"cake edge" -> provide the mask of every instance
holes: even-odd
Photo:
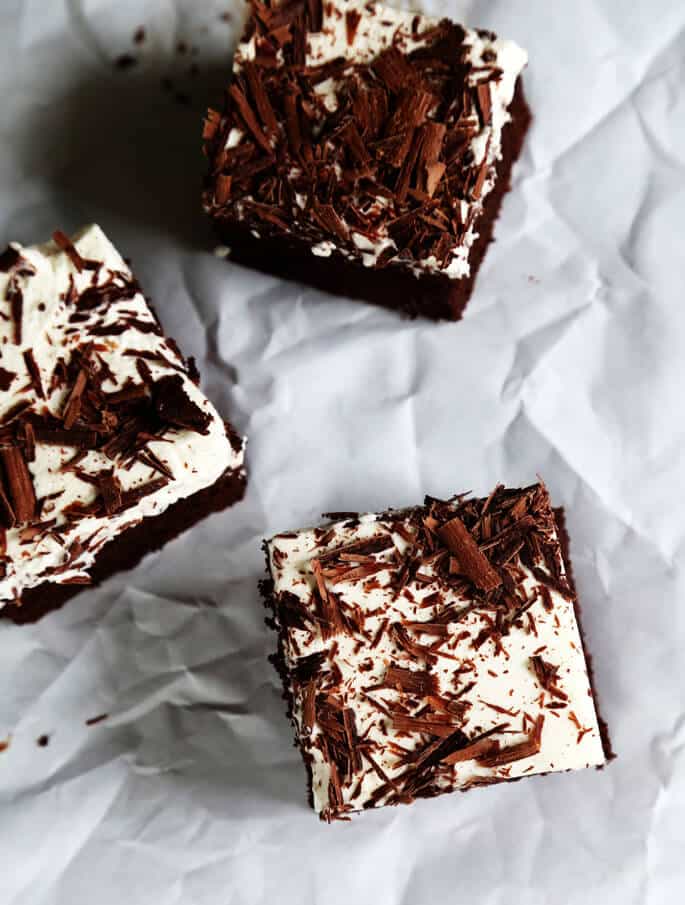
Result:
[[[595,712],[606,762],[596,769],[601,769],[617,756],[612,747],[608,725],[602,714],[597,693],[592,656],[588,651],[586,638],[582,623],[582,610],[579,600],[570,552],[570,539],[566,525],[566,515],[563,507],[555,507],[553,511],[556,523],[558,536],[567,579],[573,593],[573,606],[582,646],[590,688],[592,693]]]
[[[278,676],[281,686],[281,693],[280,698],[286,702],[286,717],[294,731],[292,745],[298,750],[305,767],[306,777],[307,802],[310,808],[315,812],[311,759],[306,751],[298,742],[297,728],[293,715],[293,696],[288,669],[286,663],[284,649],[284,634],[278,621],[275,585],[272,572],[267,539],[262,542],[262,550],[265,557],[267,578],[261,579],[258,584],[263,604],[267,612],[264,622],[272,633],[276,635],[277,643],[276,651],[268,656],[268,661],[272,665]]]

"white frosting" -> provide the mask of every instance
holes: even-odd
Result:
[[[225,148],[229,150],[239,145],[245,133],[240,129],[233,127],[229,132],[226,141]]]
[[[320,257],[329,257],[335,249],[335,244],[330,241],[323,241],[314,245],[311,250],[313,255]]]
[[[367,64],[394,42],[399,41],[402,49],[409,53],[423,45],[422,35],[439,23],[440,19],[361,0],[337,0],[332,4],[324,3],[322,32],[308,34],[306,61],[308,66],[317,66],[341,57],[353,64]],[[470,46],[469,61],[476,67],[483,65],[495,66],[502,71],[501,78],[491,83],[492,120],[472,139],[471,148],[476,164],[481,162],[487,150],[488,164],[493,166],[485,181],[479,198],[470,204],[462,203],[462,221],[466,222],[472,203],[479,210],[495,183],[495,167],[502,153],[502,131],[511,118],[509,112],[517,79],[527,63],[527,53],[514,42],[480,36],[476,30],[466,29],[465,44]],[[441,273],[452,279],[466,278],[470,273],[469,252],[478,237],[476,216],[475,223],[468,228],[446,264],[442,264],[433,255],[404,264],[418,276],[423,273]],[[316,85],[315,91],[329,112],[334,112],[338,105],[337,95],[338,81],[332,77]],[[385,226],[380,224],[379,237],[373,248],[363,248],[362,263],[372,267],[391,242]],[[256,40],[254,35],[237,47],[234,63],[234,71],[240,71],[244,62],[256,58]],[[347,39],[346,14],[357,11],[361,17],[351,45]],[[334,248],[347,258],[358,259],[360,253],[348,245],[335,241]],[[486,64],[482,58],[486,51],[497,57]],[[478,72],[470,74],[471,84],[477,84]],[[312,249],[313,254],[321,255],[320,244]],[[230,136],[239,130],[232,129]]]
[[[396,245],[392,239],[388,237],[381,238],[375,241],[371,240],[366,236],[357,232],[352,232],[352,239],[355,245],[362,253],[362,263],[368,267],[374,266],[382,252],[389,248],[396,249]]]
[[[64,582],[84,577],[98,550],[123,531],[124,527],[163,512],[172,504],[214,483],[228,469],[241,469],[244,452],[235,452],[228,441],[223,421],[209,401],[186,374],[182,361],[164,336],[129,326],[122,334],[98,337],[99,353],[115,376],[104,381],[102,390],[113,393],[128,380],[141,383],[135,358],[122,355],[127,348],[162,354],[179,369],[154,361],[147,362],[154,378],[180,373],[187,396],[212,418],[206,435],[186,430],[169,430],[161,439],[146,446],[171,469],[174,478],[160,490],[141,499],[136,505],[112,516],[82,518],[62,534],[62,545],[51,535],[27,541],[25,525],[6,530],[6,575],[0,582],[0,605],[45,580]],[[52,242],[34,247],[13,246],[35,269],[35,275],[18,278],[23,294],[22,343],[14,345],[12,319],[0,318],[0,367],[17,374],[8,391],[0,393],[0,418],[20,400],[29,400],[34,407],[60,417],[72,386],[50,390],[50,380],[59,356],[69,360],[73,351],[84,344],[78,330],[103,321],[109,324],[125,313],[147,323],[155,320],[142,294],[109,304],[105,317],[94,311],[86,324],[69,323],[74,307],[63,300],[72,279],[79,293],[91,285],[94,271],[78,272],[68,255]],[[56,519],[58,527],[66,523],[61,511],[74,502],[88,504],[96,498],[96,488],[61,467],[78,452],[73,446],[51,446],[36,442],[35,460],[28,464],[37,498],[60,494],[44,504],[40,519]],[[130,276],[129,268],[98,226],[89,226],[72,239],[81,257],[103,263],[95,278],[98,285],[106,282],[113,270]],[[113,468],[124,492],[160,477],[160,473],[138,462],[129,468],[97,451],[89,451],[78,467],[92,474]],[[29,377],[22,353],[31,348],[47,398],[38,400],[34,389],[28,387]],[[44,573],[65,563],[68,549],[76,542],[90,546],[63,572],[51,578]],[[0,272],[0,299],[5,299],[10,274]]]
[[[505,652],[498,654],[491,639],[476,650],[472,642],[486,625],[482,611],[475,610],[449,627],[449,636],[441,647],[449,656],[439,656],[434,671],[441,695],[455,696],[455,675],[466,667],[456,682],[460,687],[475,682],[474,689],[459,699],[471,702],[463,729],[468,738],[508,721],[510,734],[503,737],[508,745],[526,740],[522,720],[524,710],[534,720],[541,711],[545,716],[539,753],[498,768],[484,767],[474,760],[458,763],[440,782],[445,791],[462,788],[481,778],[511,778],[538,773],[580,769],[606,762],[573,604],[557,592],[552,592],[553,609],[548,613],[539,597],[528,610],[536,629],[514,627],[500,641]],[[426,736],[400,734],[362,692],[383,681],[388,665],[426,668],[399,649],[388,632],[383,633],[376,647],[358,641],[360,637],[341,632],[325,642],[320,631],[291,628],[282,632],[286,664],[290,667],[301,657],[338,646],[333,659],[342,672],[342,706],[353,708],[357,734],[378,743],[373,756],[390,779],[400,776],[405,769],[388,747],[389,740],[409,750],[426,745]],[[272,538],[267,547],[276,593],[291,592],[310,608],[315,580],[312,570],[312,558],[346,544],[380,535],[390,536],[387,516],[363,515],[358,525],[349,528],[344,521],[334,524],[326,544],[318,546],[315,528]],[[410,585],[414,600],[387,587],[364,588],[364,581],[336,583],[333,589],[344,604],[357,605],[365,613],[364,632],[372,637],[385,617],[395,623],[403,620],[431,622],[449,604],[470,602],[447,590],[437,607],[420,604],[439,587],[436,583]],[[304,749],[311,758],[313,795],[317,812],[329,807],[329,768],[315,742],[320,730],[315,723],[310,736],[303,729],[302,697],[294,695],[293,718]],[[542,689],[531,668],[530,657],[537,653],[559,668],[558,685],[569,698],[563,709],[545,709],[556,700],[545,692],[542,711],[539,705]],[[349,783],[342,783],[343,801],[357,811],[384,782],[365,762],[361,790],[353,797],[360,775],[356,772]],[[366,693],[390,709],[403,697],[394,689],[383,688]],[[406,540],[393,533],[394,549],[374,554],[377,560],[390,562],[395,551],[405,552]],[[436,641],[436,636],[412,631],[412,637],[426,646]],[[531,598],[540,584],[529,572],[524,587]],[[389,582],[389,570],[373,575],[382,586]],[[504,715],[487,704],[508,708],[515,716]],[[423,564],[420,573],[432,575],[431,567]],[[385,796],[375,803],[384,804]]]

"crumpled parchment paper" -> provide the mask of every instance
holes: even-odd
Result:
[[[243,12],[237,4],[183,0],[4,0],[0,44],[0,136],[1,240],[36,241],[96,220],[129,258],[167,328],[199,362],[208,394],[249,438],[250,486],[245,502],[202,523],[132,571],[80,596],[33,627],[0,624],[0,737],[11,741],[0,757],[0,897],[1,905],[186,905],[486,903],[490,905],[657,905],[681,901],[685,888],[685,539],[683,225],[685,210],[685,6],[677,0],[431,2],[423,7],[515,38],[531,51],[526,87],[536,118],[466,319],[452,326],[402,320],[390,313],[240,269],[211,255],[212,236],[199,207],[201,113],[220,97]],[[547,777],[364,815],[350,824],[321,825],[305,805],[305,778],[267,655],[274,649],[258,593],[262,536],[315,521],[322,510],[376,509],[463,490],[486,492],[499,480],[520,485],[540,472],[567,511],[588,643],[594,656],[597,687],[619,757],[607,770]],[[127,53],[137,62],[117,69],[113,62]],[[139,26],[146,27],[143,44],[131,41]]]

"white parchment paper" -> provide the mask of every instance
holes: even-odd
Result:
[[[211,233],[199,209],[201,112],[220,97],[242,13],[237,5],[187,0],[2,0],[0,34],[0,240],[32,241],[96,220],[130,259],[168,329],[199,362],[207,392],[249,437],[250,490],[243,504],[207,520],[145,562],[31,627],[0,626],[0,738],[11,738],[0,758],[0,905],[301,905],[431,905],[435,902],[522,905],[658,905],[683,901],[685,893],[685,416],[685,272],[685,7],[681,0],[501,0],[426,4],[426,8],[514,37],[531,51],[526,87],[536,118],[466,319],[454,326],[405,321],[387,312],[240,269],[213,257]],[[267,656],[273,649],[258,593],[262,536],[315,521],[323,510],[374,509],[468,489],[486,493],[496,482],[531,482],[539,471],[568,515],[587,638],[594,656],[597,686],[619,758],[605,771],[546,777],[371,813],[348,824],[325,826],[306,808],[304,774]],[[115,70],[112,60],[134,53],[137,65]],[[143,24],[147,39],[133,46],[132,35]],[[84,721],[104,712],[110,717],[92,727]]]

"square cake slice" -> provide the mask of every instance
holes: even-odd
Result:
[[[612,756],[607,735],[598,714],[578,621],[576,596],[565,553],[567,544],[562,511],[553,511],[545,485],[538,484],[520,490],[497,487],[487,499],[426,500],[423,507],[377,514],[341,516],[323,527],[278,535],[266,544],[270,577],[263,588],[279,639],[277,661],[297,738],[308,772],[313,806],[323,819],[341,818],[356,811],[538,774],[603,765]]]
[[[174,341],[166,335],[124,260],[97,226],[90,226],[71,239],[58,231],[48,244],[25,248],[13,243],[0,257],[0,605],[3,615],[24,622],[54,608],[85,585],[130,566],[210,512],[230,505],[244,494],[243,443],[199,389],[193,362],[185,361]]]
[[[528,56],[519,46],[487,32],[361,0],[309,0],[305,3],[254,1],[244,37],[235,54],[232,79],[221,111],[209,110],[204,129],[205,151],[210,163],[203,201],[221,239],[237,262],[318,286],[330,292],[363,299],[414,315],[457,320],[467,304],[530,120],[520,78]]]

